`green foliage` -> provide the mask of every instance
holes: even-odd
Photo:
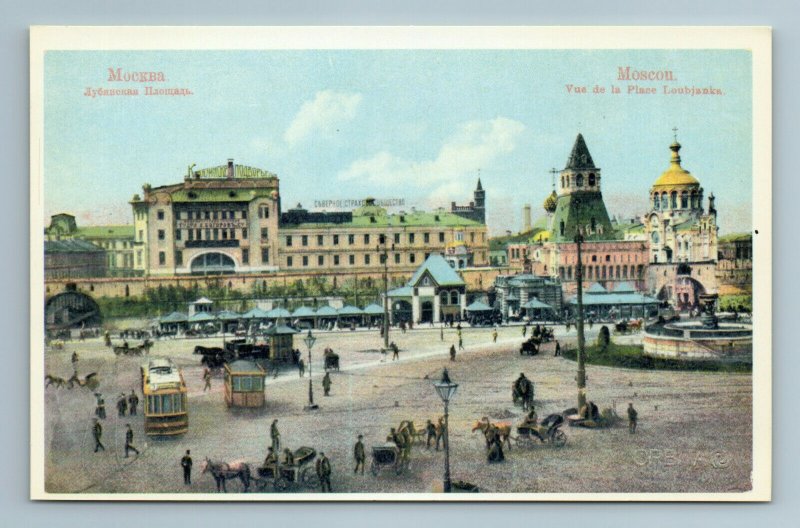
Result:
[[[605,349],[595,346],[586,348],[585,363],[593,365],[598,365],[636,369],[657,370],[679,370],[729,372],[751,372],[752,364],[742,361],[728,362],[718,362],[711,360],[681,360],[643,356],[643,348],[638,345],[622,345],[611,343]],[[577,360],[577,348],[565,348],[561,353],[566,359]]]
[[[748,294],[746,295],[724,295],[719,297],[719,311],[726,312],[733,312],[734,310],[740,313],[752,313],[752,295]]]

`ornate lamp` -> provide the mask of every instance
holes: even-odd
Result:
[[[318,405],[315,404],[313,400],[312,366],[311,354],[311,350],[317,339],[313,335],[310,328],[307,335],[303,340],[308,348],[308,357],[309,379],[309,402],[305,409],[306,410],[314,410],[318,409]]]
[[[452,382],[449,377],[446,367],[443,371],[441,380],[434,383],[434,387],[437,393],[444,403],[444,410],[445,426],[444,437],[445,459],[445,468],[443,486],[443,490],[446,494],[451,492],[451,483],[449,457],[449,433],[448,410],[448,405],[450,400],[455,394],[459,385]]]

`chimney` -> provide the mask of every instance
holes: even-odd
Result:
[[[230,157],[227,161],[227,167],[226,176],[229,180],[230,179],[234,177],[234,160]]]
[[[523,207],[523,219],[522,232],[528,232],[531,228],[531,205],[526,203]]]

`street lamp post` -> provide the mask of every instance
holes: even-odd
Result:
[[[581,245],[584,240],[583,235],[580,230],[576,233],[575,242],[577,246],[577,264],[576,269],[577,291],[577,319],[576,324],[578,345],[577,360],[577,373],[578,403],[578,409],[580,410],[586,402],[585,350],[584,322],[582,293],[583,291],[582,282],[583,278],[582,267],[582,250]]]
[[[313,398],[312,369],[311,350],[316,340],[311,331],[310,328],[307,335],[304,339],[305,344],[307,345],[308,351],[309,384],[309,402],[305,409],[306,411],[318,409],[318,405],[315,404]]]
[[[458,385],[452,382],[449,377],[446,367],[443,371],[441,380],[433,384],[438,394],[444,403],[444,424],[445,426],[444,435],[445,464],[443,486],[443,490],[446,494],[451,492],[451,482],[449,456],[449,435],[448,408],[449,400],[455,395]]]
[[[384,297],[383,302],[383,306],[384,310],[382,327],[384,340],[384,349],[388,349],[389,345],[389,314],[388,305],[389,301],[388,296],[388,253],[389,249],[387,247],[386,238],[384,238],[383,249],[380,245],[376,246],[376,251],[381,255],[381,259],[384,265],[383,274]],[[393,243],[391,246],[391,251],[394,251],[395,247]],[[385,237],[389,235],[384,235]]]

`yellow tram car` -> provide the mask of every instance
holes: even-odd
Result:
[[[224,370],[224,389],[225,401],[228,407],[246,407],[250,408],[261,407],[265,404],[264,383],[265,371],[259,364],[253,361],[241,359],[225,364]]]
[[[188,430],[187,388],[182,373],[171,360],[164,358],[154,358],[141,367],[142,385],[142,390],[144,397],[144,426],[146,435],[156,436],[185,434]]]

